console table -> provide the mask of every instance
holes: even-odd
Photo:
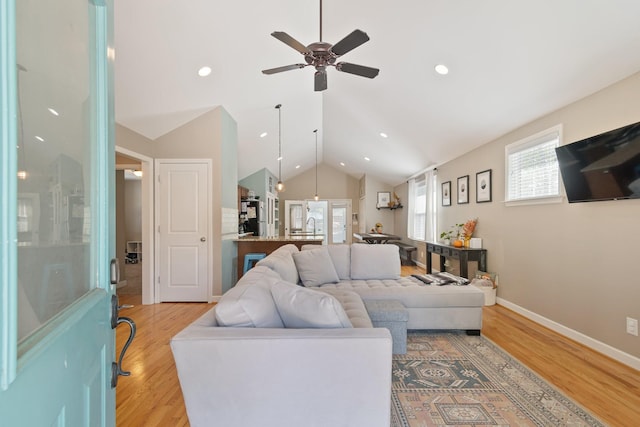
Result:
[[[429,274],[432,272],[432,253],[440,255],[440,271],[445,271],[445,259],[448,257],[460,260],[460,276],[468,278],[468,261],[478,261],[478,269],[482,271],[487,271],[487,265],[486,261],[487,253],[486,249],[459,248],[447,245],[427,242],[426,246],[427,250],[426,263],[426,273]]]

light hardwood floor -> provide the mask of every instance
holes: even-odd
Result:
[[[619,363],[537,324],[501,306],[484,307],[482,334],[497,344],[595,415],[611,426],[630,427],[640,425],[640,372]],[[120,377],[116,393],[116,419],[118,427],[137,426],[189,426],[169,343],[170,338],[210,308],[210,304],[198,303],[167,303],[143,306],[139,295],[124,295],[120,298],[120,304],[134,304],[133,308],[121,310],[121,315],[133,318],[138,326],[138,333],[123,362],[123,369],[131,371],[131,377]],[[117,329],[117,348],[121,349],[128,335],[128,328],[122,326]],[[403,267],[403,276],[424,271],[417,268]]]

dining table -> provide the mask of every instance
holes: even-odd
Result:
[[[354,233],[353,236],[358,239],[369,244],[385,244],[391,241],[400,241],[401,237],[396,235],[385,233]]]

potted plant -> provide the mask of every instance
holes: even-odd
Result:
[[[453,231],[444,231],[440,234],[440,238],[442,242],[446,245],[450,245]]]
[[[451,244],[453,240],[455,240],[459,239],[460,234],[461,230],[464,225],[465,224],[456,224],[452,226],[451,225],[451,230],[445,231],[444,231],[440,234],[440,238],[445,245],[449,245]]]

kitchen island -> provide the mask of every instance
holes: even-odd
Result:
[[[303,236],[286,236],[266,237],[247,236],[234,239],[237,243],[237,278],[240,279],[243,274],[244,256],[249,253],[264,253],[268,255],[280,247],[289,244],[295,244],[300,250],[303,245],[312,244],[322,245],[323,241],[323,235],[305,235]]]

